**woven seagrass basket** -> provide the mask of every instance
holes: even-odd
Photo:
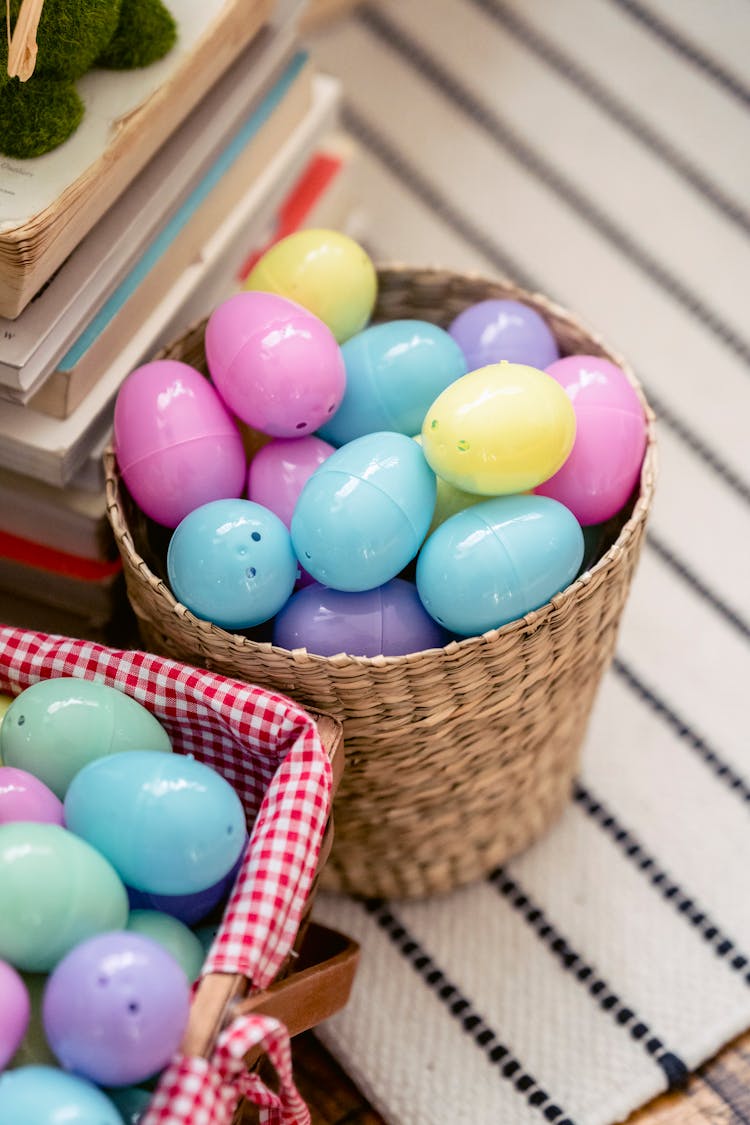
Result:
[[[601,676],[611,661],[621,615],[639,556],[652,500],[656,462],[654,418],[639,385],[623,360],[565,310],[511,283],[441,270],[390,266],[379,269],[379,298],[373,319],[420,318],[446,326],[464,307],[489,297],[514,298],[534,306],[550,323],[563,353],[600,354],[625,368],[636,387],[648,417],[648,443],[639,485],[627,507],[606,527],[577,580],[543,607],[501,628],[433,650],[397,657],[320,656],[283,650],[245,635],[234,635],[197,618],[175,600],[165,579],[166,532],[143,517],[126,492],[112,450],[105,455],[109,517],[123,561],[129,596],[146,645],[153,650],[273,688],[307,706],[327,711],[342,720],[348,760],[335,803],[336,837],[322,885],[362,896],[417,897],[448,890],[482,876],[536,839],[554,820],[568,801],[586,727]],[[205,369],[202,323],[161,353]]]

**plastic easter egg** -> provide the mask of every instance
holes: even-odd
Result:
[[[246,456],[239,428],[209,380],[194,368],[180,361],[163,359],[150,362],[134,370],[121,385],[117,395],[114,414],[114,443],[119,468],[130,493],[141,510],[158,523],[173,529],[187,513],[202,504],[215,499],[240,496],[244,487],[246,472]]]
[[[337,450],[310,477],[302,491],[292,519],[291,532],[293,547],[302,566],[319,582],[334,589],[350,591],[371,590],[395,577],[418,552],[434,512],[436,489],[435,478],[418,445],[407,436],[387,431],[360,437]]]
[[[483,501],[488,498],[478,493],[469,493],[451,484],[440,477],[436,475],[436,502],[432,520],[426,536],[428,536],[439,526],[454,514]],[[418,444],[422,444],[421,434],[417,434],[414,439]]]
[[[95,1125],[123,1125],[121,1116],[109,1098],[94,1084],[82,1078],[54,1067],[42,1066],[25,1066],[0,1074],[0,1122],[10,1125]]]
[[[276,294],[264,292],[240,292],[223,301],[208,318],[205,333],[205,353],[211,377],[221,397],[234,414],[255,429],[272,436],[301,437],[313,432],[338,408],[345,390],[345,370],[340,348],[327,325],[302,306]]]
[[[569,508],[583,525],[593,525],[610,519],[625,505],[637,482],[646,446],[646,418],[638,395],[623,370],[604,358],[586,355],[573,355],[560,360],[550,366],[547,371],[565,390],[572,403],[576,418],[576,437],[571,453],[561,468],[549,479],[538,486],[538,493],[558,500]]]
[[[315,435],[299,438],[275,438],[256,453],[249,465],[247,490],[248,498],[275,513],[288,529],[299,494],[310,475],[334,452],[334,447]]]
[[[280,240],[267,250],[252,269],[245,282],[246,288],[278,294],[295,301],[311,311],[329,327],[338,342],[343,342],[364,328],[372,313],[377,293],[377,277],[372,261],[363,248],[347,235],[333,230],[311,229],[296,232]]]
[[[64,821],[62,802],[45,784],[26,771],[7,766],[0,766],[0,824],[18,821],[31,821],[63,825]]]
[[[243,807],[233,787],[215,770],[186,755],[163,755],[149,751],[132,751],[93,762],[78,774],[70,786],[64,803],[67,827],[105,855],[128,886],[154,894],[188,894],[205,889],[224,877],[235,863],[244,846],[246,834]]]
[[[93,847],[67,830],[56,825],[19,822],[0,826],[0,956],[18,969],[34,972],[48,972],[70,949],[83,940],[102,931],[124,927],[128,913],[128,901],[124,886],[110,863]],[[171,755],[157,755],[161,759],[170,761]]]
[[[0,738],[5,764],[26,770],[46,784],[58,797],[63,798],[70,782],[80,768],[96,758],[130,749],[141,748],[171,752],[171,742],[159,721],[142,705],[122,691],[94,681],[70,677],[54,677],[27,687],[14,701],[0,730]]]
[[[203,948],[199,940],[186,925],[175,918],[164,913],[148,910],[132,910],[127,921],[127,930],[149,938],[165,948],[182,968],[189,982],[195,981],[200,973],[204,958]]]
[[[219,905],[224,903],[232,891],[243,860],[247,839],[246,835],[245,844],[235,863],[228,873],[215,883],[204,889],[190,894],[176,895],[153,894],[126,887],[130,904],[131,911],[140,910],[156,911],[177,919],[190,927],[208,917]]]
[[[551,329],[544,318],[532,306],[510,299],[488,299],[469,306],[457,315],[449,326],[448,332],[461,348],[466,360],[467,370],[472,371],[504,360],[543,369],[559,357],[558,345]]]
[[[31,1007],[28,992],[21,977],[11,965],[0,959],[0,1071],[4,1070],[13,1057],[26,1033],[29,1024]]]
[[[100,1085],[113,1087],[137,1084],[166,1066],[180,1044],[188,1020],[190,1005],[190,986],[182,967],[162,945],[141,934],[126,931],[102,934],[81,943],[59,963],[48,979],[43,1002],[43,1021],[49,1045],[63,1067]]]
[[[291,595],[297,575],[297,566],[288,529],[274,513],[253,501],[239,499],[213,502],[195,510],[182,521],[171,538],[167,556],[167,569],[172,592],[194,614],[226,629],[245,629],[259,624],[271,618]]]
[[[428,322],[416,320],[397,320],[368,327],[341,346],[346,369],[346,389],[343,400],[337,411],[320,429],[320,436],[337,446],[369,433],[389,430],[411,435],[420,430],[427,410],[438,395],[467,370],[462,350],[444,330]]]
[[[527,491],[544,481],[560,468],[569,454],[575,437],[575,415],[570,400],[558,383],[543,371],[524,365],[502,362],[469,373],[456,381],[439,396],[428,410],[422,429],[422,443],[426,459],[436,474],[462,490],[489,496]]]
[[[116,1107],[122,1118],[124,1125],[139,1125],[142,1118],[151,1100],[151,1093],[142,1087],[136,1086],[125,1087],[108,1090],[107,1095]]]
[[[583,555],[583,535],[579,524],[564,506],[543,496],[525,495],[492,498],[450,518],[427,539],[417,561],[416,580],[420,597],[427,611],[446,628],[460,635],[476,635],[503,625],[541,606],[576,577]]]
[[[378,588],[360,592],[345,592],[329,589],[316,583],[296,592],[275,619],[273,644],[286,649],[306,648],[308,652],[328,656],[343,652],[356,656],[399,655],[443,646],[447,641],[446,634],[423,608],[414,585],[402,579],[396,578]]]

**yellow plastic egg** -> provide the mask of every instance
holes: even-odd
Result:
[[[436,502],[433,517],[426,538],[451,516],[487,499],[478,493],[470,493],[456,487],[445,480],[436,476]],[[422,445],[422,437],[420,433],[413,438],[418,444]]]
[[[313,313],[331,329],[338,343],[342,343],[363,329],[369,321],[377,296],[377,279],[374,265],[365,250],[352,238],[340,232],[323,229],[310,229],[296,232],[280,240],[269,248],[252,269],[245,282],[245,289],[271,292],[295,301]]]
[[[576,426],[575,415],[570,399],[560,385],[548,374],[533,367],[503,361],[471,372],[455,381],[440,394],[427,412],[422,430],[423,447],[426,459],[435,474],[461,490],[486,496],[523,492],[533,488],[553,475],[566,460],[573,446]]]

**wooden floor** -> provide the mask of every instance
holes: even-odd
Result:
[[[750,1121],[750,1031],[732,1043],[717,1057],[692,1076],[685,1092],[664,1095],[629,1118],[628,1125],[748,1125]],[[336,1062],[310,1032],[296,1038],[294,1045],[295,1071],[298,1087],[311,1112],[313,1125],[384,1125],[383,1119],[370,1105]]]

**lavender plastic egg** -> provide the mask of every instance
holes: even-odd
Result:
[[[63,1067],[100,1085],[117,1087],[139,1083],[167,1065],[180,1043],[189,1017],[190,991],[187,975],[173,956],[157,942],[138,933],[117,931],[98,936],[80,944],[61,961],[49,977],[43,1000],[43,1021],[49,1045]]]
[[[122,1118],[108,1097],[91,1082],[51,1066],[29,1065],[0,1074],[0,1121],[5,1125],[75,1125],[122,1125]]]
[[[15,969],[6,962],[0,960],[0,1072],[4,1069],[13,1057],[25,1034],[30,1020],[30,999],[25,984]]]
[[[291,594],[297,577],[297,564],[288,529],[274,513],[253,501],[239,499],[231,501],[214,501],[191,512],[179,525],[172,536],[167,553],[167,571],[174,596],[196,615],[224,628],[233,630],[250,628],[272,618]]]
[[[643,407],[634,388],[621,368],[601,357],[586,355],[572,355],[554,363],[546,370],[565,390],[572,403],[576,418],[576,435],[572,450],[562,467],[549,479],[535,489],[538,494],[551,497],[566,505],[584,526],[594,525],[610,519],[625,505],[637,482],[646,446],[646,419]]]
[[[59,798],[42,782],[27,771],[3,765],[0,769],[0,825],[16,821],[30,821],[63,825],[64,821],[63,806]]]
[[[320,583],[339,590],[356,591],[375,589],[396,576],[418,552],[433,515],[436,496],[436,480],[418,444],[401,433],[382,432],[359,437],[338,449],[310,477],[303,489],[292,517],[291,538],[300,564]]]
[[[406,580],[395,578],[379,588],[362,592],[344,592],[330,589],[317,584],[311,585],[295,593],[275,619],[273,644],[288,649],[306,648],[308,652],[328,656],[343,652],[356,656],[372,657],[380,654],[394,656],[443,646],[447,641],[446,632],[424,611],[415,586]]]
[[[239,428],[209,380],[192,367],[180,361],[164,359],[148,363],[134,370],[123,383],[117,395],[114,416],[114,444],[119,468],[130,493],[141,510],[157,523],[173,529],[187,513],[210,500],[240,496],[244,488],[247,468],[245,452]]]
[[[249,464],[247,493],[250,500],[262,505],[277,515],[288,528],[301,490],[310,476],[334,451],[334,447],[317,436],[311,435],[301,438],[274,438],[256,453]]]
[[[234,789],[219,772],[187,755],[165,755],[150,751],[132,751],[97,760],[82,770],[72,782],[65,799],[66,824],[108,859],[128,886],[154,894],[189,894],[207,888],[228,874],[245,846],[246,828],[242,804]]]
[[[323,321],[297,303],[274,293],[247,291],[232,296],[220,304],[209,317],[205,333],[205,351],[211,378],[229,409],[250,426],[264,433],[282,437],[300,437],[313,432],[338,408],[344,394],[346,379],[344,363],[339,346],[332,332]]]
[[[468,372],[505,360],[543,369],[559,357],[558,345],[550,327],[541,315],[529,305],[511,299],[488,299],[470,306],[457,315],[447,330],[464,353]]]

